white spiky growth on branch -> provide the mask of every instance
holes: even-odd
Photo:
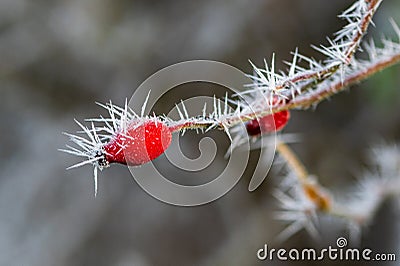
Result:
[[[348,24],[334,34],[334,39],[327,38],[328,45],[312,46],[327,58],[321,62],[300,53],[295,48],[291,62],[286,62],[288,66],[287,73],[275,70],[275,55],[273,55],[269,65],[266,60],[261,68],[250,62],[254,69],[254,74],[248,75],[254,83],[248,85],[242,93],[231,98],[225,97],[222,101],[214,98],[213,111],[207,115],[205,106],[202,113],[196,116],[190,116],[184,104],[177,108],[180,119],[175,121],[164,116],[153,117],[143,116],[148,97],[145,101],[140,115],[136,114],[125,104],[124,109],[111,103],[99,105],[109,112],[109,118],[102,117],[86,120],[92,124],[87,127],[76,121],[82,131],[75,135],[65,133],[77,147],[68,146],[61,151],[86,159],[70,167],[74,168],[88,164],[94,165],[95,193],[97,193],[97,170],[101,170],[109,166],[104,145],[109,142],[118,134],[123,134],[133,122],[137,125],[149,120],[164,122],[172,132],[180,132],[184,134],[186,130],[206,131],[217,129],[225,131],[231,140],[233,146],[239,145],[243,139],[248,137],[239,124],[272,114],[291,109],[306,109],[360,81],[400,61],[400,29],[392,19],[391,22],[398,38],[397,42],[387,39],[382,40],[383,46],[378,48],[372,40],[363,46],[369,58],[362,60],[355,57],[357,51],[361,50],[360,45],[374,14],[383,0],[358,0],[339,16]],[[372,195],[368,197],[356,197],[353,201],[366,207],[357,213],[351,204],[344,204],[336,201],[334,197],[318,184],[317,180],[311,177],[296,157],[282,142],[278,147],[278,151],[287,162],[289,173],[287,180],[291,180],[291,189],[281,185],[275,195],[281,203],[282,210],[279,214],[279,218],[289,223],[288,227],[283,231],[281,237],[285,239],[305,227],[312,235],[316,235],[315,217],[320,212],[345,219],[358,228],[370,220],[383,198],[387,196],[400,193],[400,181],[396,179],[369,178],[360,182],[359,195]],[[390,173],[398,178],[399,169]],[[378,176],[390,176],[383,172]],[[396,156],[400,157],[397,149]]]
[[[146,121],[159,121],[154,117],[144,116],[144,112],[149,97],[149,93],[142,107],[141,114],[139,115],[134,112],[128,105],[127,100],[125,102],[124,108],[115,105],[110,101],[108,104],[96,103],[100,106],[107,110],[109,114],[108,118],[103,117],[86,119],[84,120],[90,123],[91,127],[88,128],[75,119],[75,121],[82,130],[77,132],[78,134],[62,133],[70,138],[70,141],[74,143],[77,147],[66,145],[67,149],[58,149],[61,151],[73,155],[86,158],[87,159],[67,168],[67,170],[90,164],[94,166],[95,197],[97,195],[98,185],[98,170],[102,171],[104,168],[108,168],[110,165],[106,158],[107,152],[104,148],[104,145],[111,141],[117,134],[128,139],[133,138],[126,133],[130,126],[138,127]],[[122,153],[125,147],[121,145],[119,151],[115,154]],[[77,134],[85,135],[86,138],[82,136]]]
[[[98,170],[102,170],[110,166],[106,159],[106,152],[103,147],[105,143],[111,140],[113,136],[115,136],[117,132],[122,132],[126,131],[128,121],[139,118],[135,113],[128,109],[127,101],[124,108],[113,105],[111,101],[107,104],[96,103],[100,106],[106,109],[111,117],[107,118],[102,117],[90,119],[85,120],[92,123],[90,128],[83,125],[75,119],[75,121],[82,130],[76,133],[86,135],[86,138],[80,135],[75,134],[63,133],[69,137],[71,142],[73,142],[78,148],[67,145],[65,146],[69,149],[59,149],[60,151],[77,156],[86,158],[86,160],[71,166],[67,168],[67,170],[79,167],[88,164],[94,165],[94,170],[93,177],[94,175],[95,196],[97,195],[98,185]],[[95,122],[100,122],[104,126],[94,126]]]

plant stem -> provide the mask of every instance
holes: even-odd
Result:
[[[300,161],[296,154],[292,151],[288,145],[281,141],[278,141],[277,146],[277,150],[281,156],[285,159],[291,169],[294,171],[296,175],[303,184],[307,179],[309,175],[309,174],[306,169],[302,162]]]
[[[316,209],[325,212],[330,212],[332,208],[332,200],[331,198],[324,188],[317,183],[316,180],[312,180],[308,177],[310,176],[306,168],[300,160],[287,144],[283,142],[279,141],[277,144],[277,150],[280,154],[286,161],[291,169],[295,172],[301,186],[303,192],[306,197],[315,205]]]

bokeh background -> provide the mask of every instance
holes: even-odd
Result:
[[[121,105],[148,76],[168,65],[186,60],[203,59],[222,61],[251,74],[248,58],[260,66],[264,58],[270,59],[273,52],[277,53],[277,68],[285,68],[282,60],[290,60],[290,52],[297,47],[302,53],[319,58],[309,45],[324,43],[326,38],[345,24],[335,16],[352,3],[348,0],[327,1],[315,0],[188,1],[68,0],[0,0],[0,133],[0,265],[257,265],[256,251],[266,243],[274,247],[320,247],[335,243],[337,236],[347,236],[345,228],[332,230],[332,226],[321,226],[321,240],[314,240],[302,231],[284,243],[274,243],[274,238],[285,226],[272,218],[278,204],[270,194],[281,176],[274,169],[260,188],[251,194],[247,190],[251,168],[233,190],[219,200],[200,207],[188,208],[166,205],[149,196],[135,183],[126,167],[114,166],[100,173],[99,196],[94,200],[92,170],[89,166],[66,172],[65,167],[77,162],[77,158],[58,152],[68,140],[61,132],[78,130],[73,118],[80,120],[105,112],[94,103],[111,100]],[[299,134],[302,140],[291,145],[311,171],[320,178],[320,182],[335,191],[343,191],[354,183],[368,162],[364,153],[377,142],[397,143],[400,138],[400,70],[398,66],[387,70],[320,105],[314,110],[292,112],[292,118],[285,132]],[[394,203],[388,202],[382,206],[371,225],[363,233],[360,245],[384,252],[393,252],[400,249],[400,215]],[[400,1],[385,0],[375,18],[376,27],[370,31],[370,35],[379,38],[382,33],[393,35],[387,18],[392,17],[400,24]],[[198,83],[196,89],[177,90],[170,101],[188,96],[188,92],[195,91],[210,96],[224,93],[205,83],[201,89]],[[195,136],[189,134],[182,149],[196,158],[198,143]],[[218,149],[222,156],[228,146],[225,138]],[[225,162],[220,155],[215,163],[218,167]],[[180,178],[191,178],[180,173]],[[269,264],[285,265],[275,261]],[[161,165],[168,163],[159,158]],[[257,151],[251,155],[257,159]]]

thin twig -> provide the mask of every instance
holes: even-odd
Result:
[[[315,206],[317,210],[328,212],[331,210],[332,203],[332,199],[328,194],[326,189],[319,185],[315,179],[310,179],[310,176],[306,168],[297,156],[288,145],[283,142],[279,141],[276,146],[279,153],[284,159],[290,168],[295,174],[298,179],[304,194]]]
[[[346,89],[355,84],[367,79],[377,73],[387,68],[400,62],[400,51],[397,53],[388,58],[384,58],[380,60],[376,60],[368,65],[341,80],[328,84],[328,86],[322,86],[318,89],[311,92],[304,96],[300,95],[292,100],[275,106],[264,106],[264,108],[253,108],[253,111],[249,112],[243,112],[238,115],[233,113],[229,113],[222,119],[218,121],[214,119],[205,117],[203,120],[195,120],[189,121],[185,120],[181,121],[174,121],[173,131],[179,131],[183,129],[206,129],[212,126],[222,130],[233,127],[241,123],[245,122],[274,113],[286,110],[297,109],[304,109],[316,104]]]
[[[289,148],[287,144],[279,140],[276,146],[277,150],[281,156],[285,159],[289,166],[294,172],[301,182],[304,183],[309,176],[308,172],[303,164],[293,151]]]

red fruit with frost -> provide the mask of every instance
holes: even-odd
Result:
[[[171,131],[163,122],[151,120],[131,125],[128,128],[124,133],[119,133],[108,143],[103,147],[106,153],[105,158],[109,163],[119,163],[134,166],[138,166],[153,160],[163,154],[170,144],[171,140]]]
[[[262,133],[268,133],[282,130],[286,125],[287,124],[290,117],[290,112],[286,110],[284,111],[279,112],[269,115],[267,115],[258,119],[254,119],[246,123],[246,129],[249,135],[252,136],[257,136],[261,134]]]

